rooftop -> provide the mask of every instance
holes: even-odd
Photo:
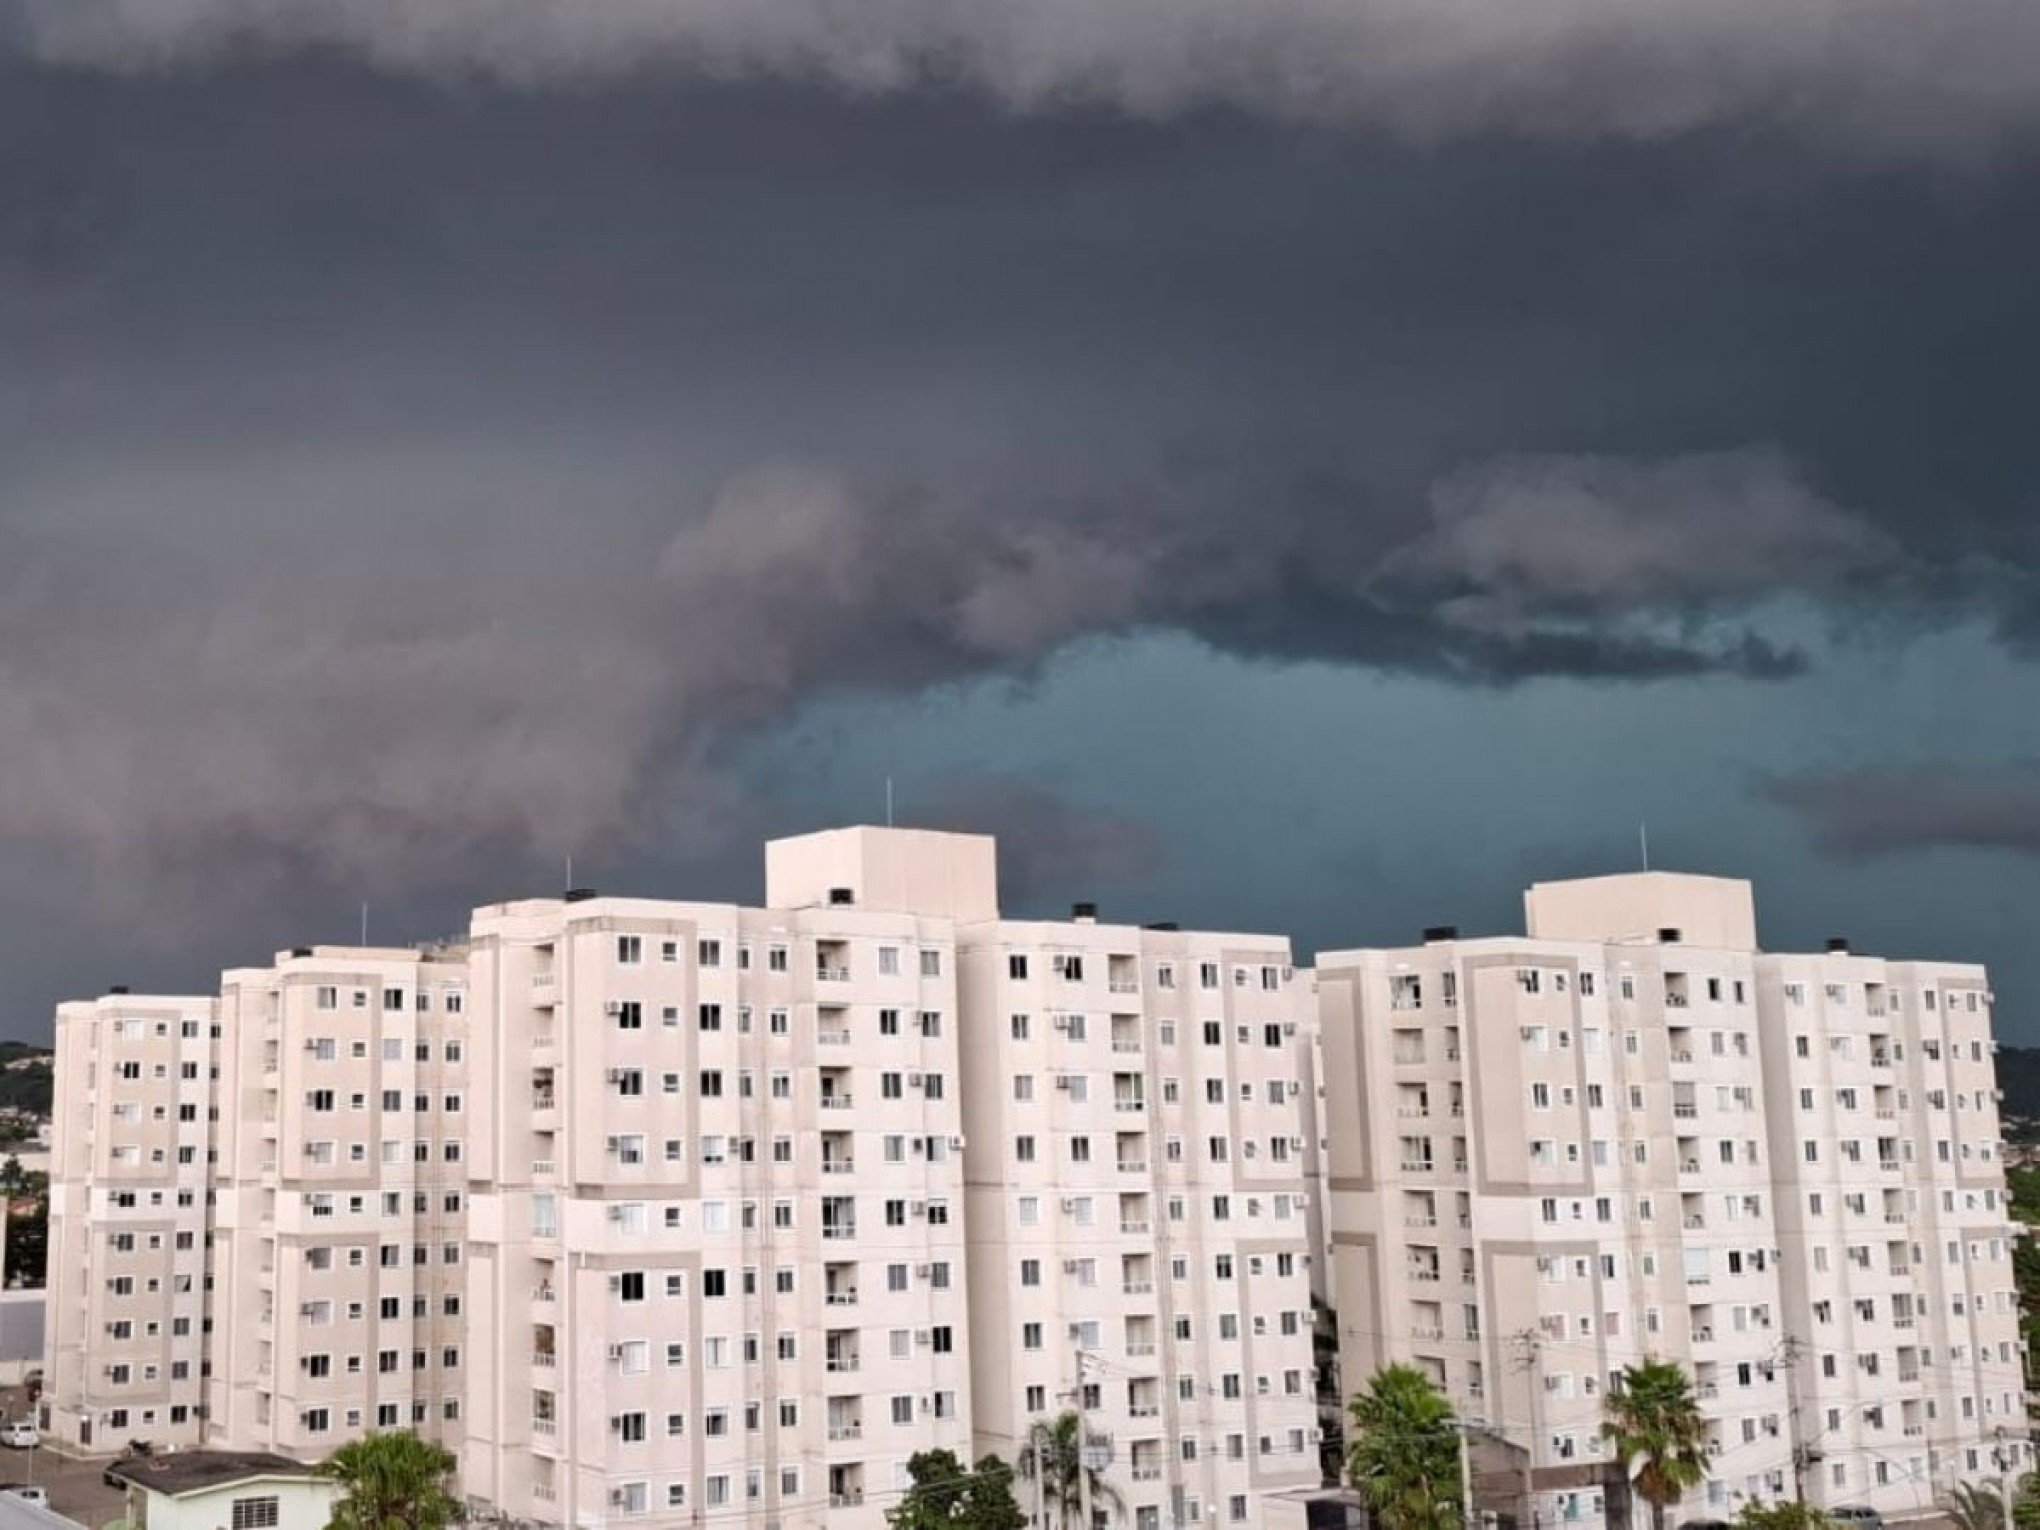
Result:
[[[117,1461],[108,1466],[108,1472],[133,1484],[174,1496],[225,1486],[254,1478],[281,1476],[308,1478],[316,1476],[314,1468],[286,1457],[269,1453],[192,1450],[166,1453]]]

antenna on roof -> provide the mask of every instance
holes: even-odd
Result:
[[[360,914],[360,945],[365,948],[368,944],[369,910],[369,903],[364,900],[361,905]]]
[[[565,875],[564,886],[571,889],[574,885],[573,870],[573,857],[569,852],[565,857],[565,863],[564,867]]]
[[[1650,868],[1647,823],[1639,823],[1639,839],[1641,859],[1641,869],[1647,873]]]
[[[894,785],[892,776],[888,774],[885,780],[886,824],[889,829],[894,826]]]

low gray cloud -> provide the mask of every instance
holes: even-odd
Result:
[[[1946,848],[2001,851],[2040,857],[2040,761],[2026,760],[1987,766],[1951,760],[1927,765],[1861,767],[1769,778],[1760,785],[1762,793],[1803,820],[1824,852],[1852,860]]]
[[[1165,114],[1224,104],[1291,118],[1375,123],[1424,137],[1501,129],[1541,135],[1663,136],[1721,124],[1760,123],[1874,148],[1963,148],[2030,131],[2040,116],[2040,15],[2024,0],[1977,0],[1951,7],[1906,0],[1579,0],[1562,6],[1389,0],[1003,0],[605,0],[589,4],[514,0],[13,0],[16,43],[40,60],[138,71],[260,51],[341,48],[387,69],[535,84],[581,82],[666,68],[717,79],[764,75],[827,80],[859,93],[957,81],[1024,110],[1098,101],[1138,114]]]

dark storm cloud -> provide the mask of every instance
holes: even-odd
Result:
[[[2025,177],[1840,176],[1771,161],[1751,172],[1718,141],[1566,151],[1489,143],[1426,151],[1210,116],[1157,126],[1076,111],[1003,116],[951,95],[858,101],[782,87],[683,87],[636,77],[597,91],[454,89],[328,63],[199,67],[226,11],[135,6],[110,33],[32,12],[40,49],[182,68],[133,76],[17,65],[0,87],[0,411],[0,841],[78,856],[114,894],[145,901],[209,878],[206,899],[282,905],[371,881],[471,889],[518,866],[671,836],[676,818],[755,826],[731,753],[819,698],[1029,672],[1073,639],[1178,630],[1222,648],[1496,686],[1546,674],[1640,680],[1798,673],[1807,633],[2008,620],[2027,590],[2039,448],[2015,397],[2034,335],[2040,200]],[[452,64],[472,34],[451,24],[386,56]],[[511,39],[499,67],[524,79],[548,73]],[[253,32],[302,11],[246,9]]]
[[[715,78],[773,75],[822,80],[863,92],[954,80],[1031,111],[1096,100],[1145,115],[1227,104],[1289,118],[1384,125],[1424,137],[1497,129],[1546,134],[1668,135],[1722,122],[1775,122],[1820,138],[1906,148],[1964,146],[2030,130],[2040,112],[2040,16],[2026,0],[1973,0],[1953,7],[1912,0],[1583,0],[1564,6],[1388,0],[1002,0],[601,0],[591,5],[519,0],[14,0],[19,43],[39,59],[126,69],[168,67],[245,51],[341,48],[386,68],[530,83],[597,80],[659,68]]]
[[[997,774],[952,774],[928,783],[926,800],[916,800],[901,821],[922,827],[990,834],[998,839],[1000,898],[1006,910],[1037,908],[1048,896],[1075,891],[1078,896],[1141,881],[1164,869],[1167,859],[1163,837],[1152,828],[1125,815],[1079,804],[1038,782]]]
[[[1850,860],[1947,848],[1999,850],[2040,857],[2040,762],[2028,760],[1987,767],[1954,760],[1909,767],[1868,767],[1802,774],[1765,781],[1762,792],[1806,822],[1822,850]]]

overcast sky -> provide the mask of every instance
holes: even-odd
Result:
[[[315,939],[418,939],[459,930],[472,903],[579,882],[652,895],[756,898],[762,837],[881,815],[890,775],[902,821],[1002,832],[1009,910],[1098,898],[1108,915],[1278,930],[1302,950],[1412,939],[1423,924],[1517,930],[1527,880],[1634,866],[1645,821],[1656,865],[1753,876],[1767,944],[1850,934],[1858,949],[1992,962],[2007,1039],[2040,1042],[2040,281],[2040,9],[2026,0],[1575,0],[1563,6],[1370,0],[602,0],[0,0],[0,1034],[44,1035],[52,1002],[118,982],[209,990],[219,968]]]

